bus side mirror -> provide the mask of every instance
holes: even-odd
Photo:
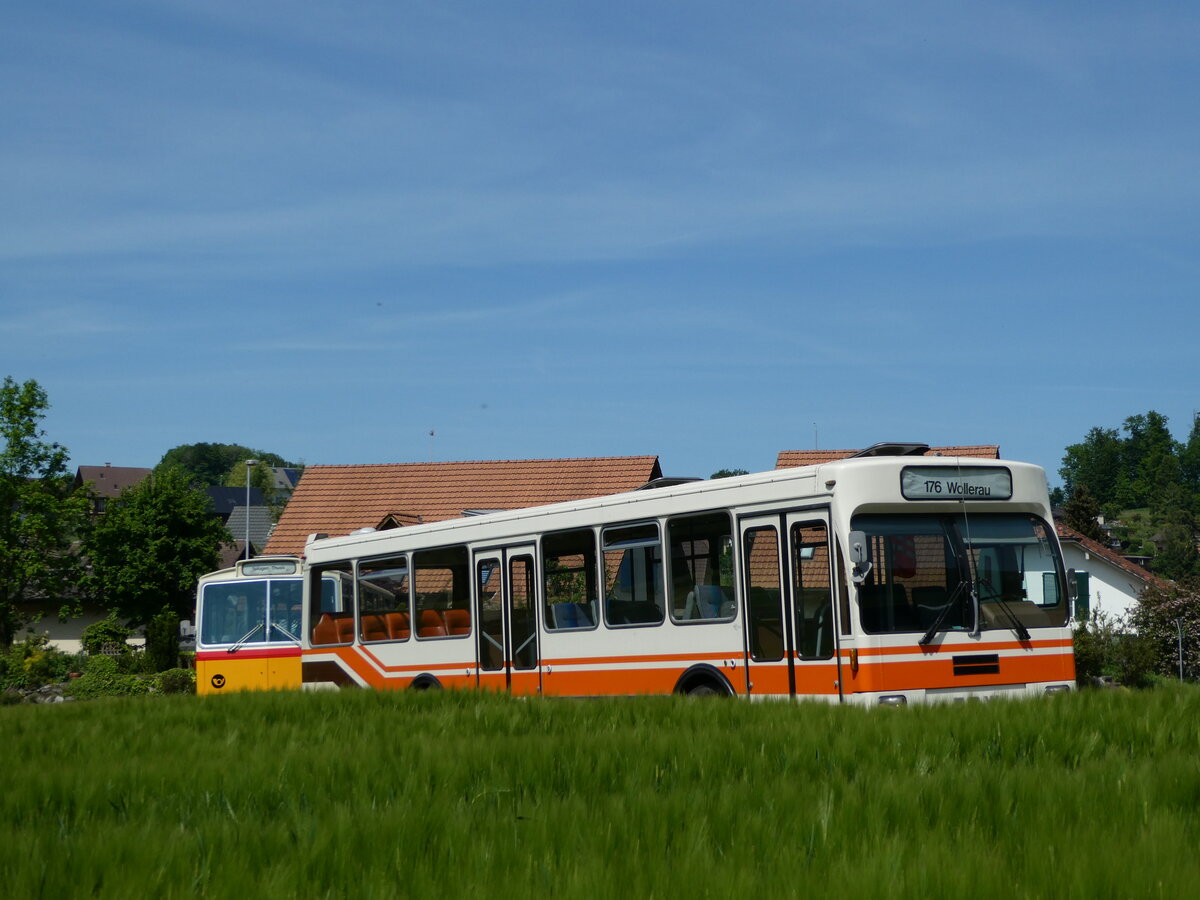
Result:
[[[849,535],[850,558],[853,565],[852,572],[852,578],[855,584],[862,584],[872,569],[872,565],[868,557],[868,541],[865,532],[859,531],[852,531]]]

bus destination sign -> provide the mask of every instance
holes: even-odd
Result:
[[[1007,468],[957,467],[906,467],[901,474],[902,497],[909,500],[1007,500],[1012,498],[1012,474]]]
[[[298,566],[297,562],[285,560],[281,561],[249,561],[241,563],[241,571],[243,575],[251,576],[288,575],[296,574]]]

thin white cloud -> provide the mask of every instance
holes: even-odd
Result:
[[[58,340],[79,338],[110,337],[123,334],[129,334],[145,330],[145,324],[131,321],[125,311],[81,303],[56,304],[0,310],[0,333],[18,341],[33,338],[42,339],[49,335]]]

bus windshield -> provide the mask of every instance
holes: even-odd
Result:
[[[1007,629],[1023,637],[1024,629],[1065,625],[1068,613],[1062,564],[1045,521],[1025,514],[973,515],[862,515],[852,518],[852,529],[865,532],[871,567],[859,590],[859,607],[864,630],[870,633],[921,632],[936,630]]]
[[[236,579],[206,584],[202,590],[198,613],[201,645],[252,644],[275,642],[299,643],[302,582],[297,578],[287,579],[257,580]]]

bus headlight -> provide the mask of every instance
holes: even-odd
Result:
[[[1050,694],[1068,693],[1071,689],[1070,685],[1066,684],[1057,684],[1055,685],[1048,685],[1045,689],[1045,693]]]
[[[886,695],[879,698],[879,705],[884,706],[892,707],[907,706],[907,697],[904,695]]]

